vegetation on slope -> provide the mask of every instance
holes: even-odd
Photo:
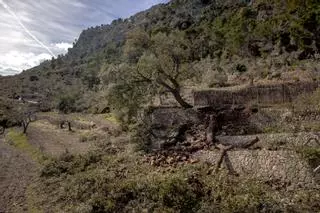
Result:
[[[85,30],[66,56],[60,56],[18,76],[3,78],[1,84],[3,95],[13,97],[19,95],[34,99],[41,100],[42,110],[48,110],[54,107],[61,94],[70,92],[77,100],[73,111],[81,111],[100,112],[97,106],[103,97],[105,101],[104,105],[110,105],[119,110],[136,114],[133,109],[145,104],[155,95],[167,91],[171,92],[182,105],[188,106],[180,96],[180,88],[186,86],[215,86],[241,83],[241,81],[228,82],[228,76],[237,76],[241,79],[245,78],[258,79],[275,76],[274,71],[281,77],[281,71],[297,70],[299,72],[306,67],[311,72],[316,71],[320,45],[319,24],[320,6],[316,0],[261,0],[247,1],[175,0],[165,4],[159,5],[124,20],[115,20],[109,25],[103,25]],[[169,52],[164,51],[167,47],[171,47]],[[179,71],[179,75],[174,75],[174,71]]]
[[[38,195],[33,201],[32,205],[44,210],[72,212],[175,212],[305,212],[313,212],[319,209],[318,199],[320,195],[316,189],[300,189],[288,190],[284,185],[229,175],[223,172],[216,174],[211,173],[210,165],[204,163],[190,164],[182,164],[175,167],[155,167],[144,161],[144,157],[130,148],[131,144],[126,141],[118,142],[112,142],[100,141],[100,147],[105,147],[82,156],[78,156],[67,153],[47,163],[42,170],[39,182],[31,190]]]
[[[139,119],[141,109],[147,106],[156,95],[169,91],[183,107],[188,108],[189,104],[181,95],[182,88],[186,86],[224,86],[230,84],[236,84],[242,81],[229,82],[228,77],[235,75],[246,80],[271,76],[272,72],[289,71],[310,64],[308,68],[317,69],[320,46],[320,4],[315,0],[262,0],[242,1],[184,0],[174,0],[167,4],[157,6],[124,20],[116,20],[110,24],[85,30],[68,54],[46,62],[17,76],[0,78],[0,95],[15,99],[22,96],[26,99],[39,100],[42,112],[56,108],[65,113],[76,112],[85,112],[100,113],[111,107],[117,116],[115,120],[119,120],[126,125],[134,123]],[[101,140],[97,150],[81,156],[72,155],[68,153],[56,159],[50,159],[41,171],[41,176],[30,193],[39,195],[31,199],[29,205],[47,210],[73,212],[128,212],[132,211],[171,212],[294,212],[316,212],[319,208],[319,191],[310,189],[288,190],[286,186],[279,184],[239,178],[223,174],[211,175],[209,166],[201,163],[194,165],[180,165],[176,168],[155,167],[145,162],[142,154],[132,150],[132,144],[126,141],[114,143],[106,140]],[[37,152],[28,147],[24,136],[11,132],[7,135],[16,145],[37,156]],[[318,163],[318,152],[307,150],[305,157],[314,162],[314,155]],[[88,142],[90,136],[83,139]]]

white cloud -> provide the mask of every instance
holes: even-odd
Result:
[[[31,52],[27,53],[20,52],[16,51],[11,51],[1,56],[0,61],[0,72],[2,75],[9,74],[7,75],[13,74],[17,74],[17,73],[22,71],[23,70],[29,69],[40,64],[42,61],[47,60],[52,58],[51,54],[45,53],[37,54],[37,55]],[[13,72],[16,71],[16,73]]]
[[[65,52],[69,51],[67,50],[73,46],[71,43],[62,42],[60,43],[53,44],[55,45],[53,46],[57,48],[61,50],[59,51],[64,50]]]
[[[0,75],[10,75],[38,65],[42,60],[51,58],[40,44],[32,37],[36,37],[56,55],[66,53],[68,48],[72,47],[72,42],[78,37],[82,30],[92,26],[109,23],[114,19],[120,17],[128,17],[133,14],[149,7],[157,3],[169,1],[167,0],[120,0],[116,1],[110,0],[69,0],[67,1],[61,0],[39,1],[31,0],[0,0],[0,2],[7,4],[11,8],[12,12],[7,10],[0,4],[0,65]],[[29,33],[17,22],[17,18],[13,17],[13,12],[25,27]]]
[[[11,51],[1,55],[0,60],[0,75],[10,75],[17,74],[23,70],[26,70],[39,65],[42,61],[51,59],[52,57],[50,54],[46,53],[42,53],[36,54],[33,52],[22,52],[14,50]],[[62,42],[60,43],[51,44],[51,48],[52,48],[54,52],[61,53],[67,53],[68,49],[72,47],[71,43]]]

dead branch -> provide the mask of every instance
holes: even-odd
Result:
[[[220,115],[221,116],[224,114],[219,114],[218,116],[215,116],[211,114],[209,117],[209,121],[206,130],[206,140],[207,144],[214,144],[216,148],[220,150],[221,152],[218,160],[217,163],[215,171],[218,172],[219,168],[220,169],[223,162],[225,159],[226,164],[228,163],[230,164],[229,166],[227,165],[229,172],[234,174],[235,173],[231,167],[230,158],[229,160],[227,153],[227,152],[231,150],[236,148],[245,149],[249,148],[258,142],[259,142],[259,138],[257,137],[253,140],[242,143],[237,143],[233,144],[222,142],[216,139],[216,134],[219,128],[220,121],[219,116]]]
[[[221,151],[218,162],[217,163],[215,171],[218,172],[221,167],[224,159],[226,163],[227,164],[227,168],[231,174],[236,174],[236,172],[232,169],[229,157],[228,156],[228,151],[232,150],[236,148],[240,148],[245,149],[249,148],[258,142],[259,142],[259,138],[257,136],[254,140],[246,142],[241,144],[227,145],[227,146],[222,144],[222,143],[216,145],[216,149],[217,147]]]
[[[232,145],[228,146],[225,146],[221,144],[220,144],[215,147],[219,148],[221,151],[220,156],[216,166],[216,170],[215,168],[216,174],[220,168],[224,158],[228,151],[234,148]]]
[[[246,142],[245,143],[236,145],[236,148],[245,148],[243,149],[249,148],[255,144],[259,142],[259,138],[257,136],[254,140]]]
[[[228,153],[226,153],[224,157],[224,161],[227,168],[229,172],[229,174],[237,176],[239,175],[234,169],[230,160]]]

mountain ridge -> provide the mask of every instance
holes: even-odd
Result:
[[[235,73],[241,78],[248,78],[263,79],[271,75],[275,76],[279,73],[297,69],[304,69],[305,64],[312,66],[311,70],[316,69],[316,63],[320,47],[320,33],[318,17],[320,13],[319,5],[314,0],[300,1],[259,0],[253,1],[240,0],[236,1],[190,0],[174,0],[164,4],[159,4],[126,19],[116,19],[111,24],[92,27],[84,30],[67,54],[45,62],[12,78],[5,78],[1,95],[13,97],[15,94],[26,95],[34,93],[39,93],[51,99],[56,99],[62,91],[79,90],[83,98],[86,92],[95,89],[94,93],[102,93],[108,73],[108,67],[115,66],[126,62],[124,49],[127,42],[127,34],[137,29],[144,30],[151,38],[160,33],[169,35],[177,31],[184,35],[184,42],[188,43],[191,53],[189,63],[199,67],[203,66],[216,67],[206,74],[208,68],[198,68],[199,75],[203,76],[208,74],[219,80],[225,79],[224,75],[230,79]],[[223,75],[214,73],[217,68],[223,71]],[[234,85],[240,82],[229,82]],[[204,58],[211,58],[206,62]],[[192,84],[198,86],[198,82]],[[213,84],[208,81],[207,85]]]

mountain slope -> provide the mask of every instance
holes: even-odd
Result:
[[[78,40],[65,56],[61,56],[51,61],[47,61],[36,67],[14,77],[4,77],[0,79],[1,91],[0,95],[12,97],[17,95],[30,97],[35,94],[38,99],[49,101],[48,108],[52,107],[53,100],[60,96],[61,92],[77,91],[79,99],[89,92],[96,94],[102,91],[106,86],[102,77],[106,72],[106,67],[125,62],[124,48],[127,34],[137,28],[142,29],[152,37],[160,33],[170,34],[175,31],[182,32],[185,36],[185,41],[190,46],[192,56],[189,60],[190,64],[196,63],[202,59],[209,57],[213,59],[212,66],[219,66],[228,76],[238,72],[252,70],[255,78],[265,78],[272,72],[281,70],[286,71],[298,69],[301,64],[311,63],[311,69],[317,69],[318,54],[320,49],[320,4],[315,0],[300,1],[296,0],[254,0],[250,1],[242,0],[235,1],[193,0],[174,0],[166,4],[160,4],[124,20],[120,19],[114,21],[109,25],[104,25],[93,27],[83,31]],[[80,111],[90,108],[92,104],[86,104]],[[199,70],[199,76],[205,75],[205,70]],[[199,81],[192,84],[197,85]]]

